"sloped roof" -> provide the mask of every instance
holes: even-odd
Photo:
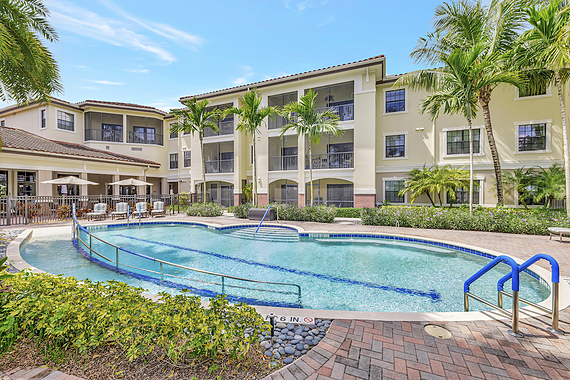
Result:
[[[160,164],[153,161],[147,160],[92,148],[79,144],[52,140],[39,136],[23,130],[9,127],[0,127],[0,135],[2,139],[2,147],[36,152],[53,153],[65,155],[117,161],[156,166],[160,166]]]
[[[102,105],[115,106],[129,108],[138,108],[146,110],[151,110],[159,113],[165,116],[167,113],[161,110],[154,107],[130,103],[116,102],[106,101],[90,100],[86,100],[75,105],[82,107],[93,104],[94,105]]]
[[[292,80],[304,77],[316,75],[328,72],[333,72],[352,68],[356,68],[365,64],[373,64],[382,62],[386,56],[383,55],[379,55],[374,57],[348,63],[319,69],[296,74],[289,75],[257,82],[247,84],[209,92],[201,94],[181,97],[179,100],[181,102],[187,99],[203,97],[241,90],[253,87],[259,87],[283,81]]]

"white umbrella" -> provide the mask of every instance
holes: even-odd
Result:
[[[152,183],[150,183],[138,180],[133,178],[128,178],[130,179],[127,179],[111,183],[110,184],[110,185],[129,186],[138,186],[151,185],[152,187]]]
[[[68,177],[63,177],[55,179],[44,181],[41,183],[47,184],[68,185],[98,185],[98,183],[97,183],[79,178],[74,176],[66,176]]]

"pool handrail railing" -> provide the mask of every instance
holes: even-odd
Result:
[[[111,243],[91,233],[77,221],[76,215],[75,204],[73,204],[72,211],[72,222],[73,226],[72,239],[76,239],[84,245],[89,251],[90,258],[93,253],[105,260],[114,264],[119,270],[119,251],[134,255],[149,261],[158,262],[160,267],[160,272],[158,272],[147,269],[135,267],[127,264],[120,264],[123,266],[156,274],[160,274],[161,281],[164,281],[164,275],[179,278],[184,278],[164,273],[163,265],[171,266],[199,273],[221,277],[222,295],[226,294],[225,287],[241,287],[233,285],[225,285],[225,279],[229,279],[246,282],[271,285],[295,287],[297,291],[295,293],[249,288],[245,288],[260,291],[284,294],[297,294],[297,302],[299,307],[302,307],[301,298],[302,294],[300,285],[296,284],[264,281],[245,278],[212,272],[173,263],[152,257],[126,249]],[[99,241],[114,248],[116,255],[115,261],[105,256],[93,249],[92,237]],[[79,235],[79,229],[89,236],[89,244],[83,241]]]
[[[270,205],[264,214],[264,215],[261,220],[255,232],[256,235],[261,226],[266,216],[269,211],[273,206],[274,205]]]
[[[559,264],[552,256],[545,254],[536,254],[518,267],[518,272],[520,273],[529,268],[533,264],[542,259],[546,260],[551,264],[552,302],[552,308],[550,309],[523,298],[519,297],[519,301],[529,306],[531,306],[541,311],[551,314],[551,327],[547,329],[552,332],[560,334],[562,333],[559,329],[559,289],[560,273]],[[497,286],[498,296],[498,306],[502,308],[503,306],[503,295],[509,297],[513,296],[503,290],[505,284],[512,276],[512,272],[510,272],[498,280]]]
[[[523,337],[518,328],[519,314],[519,288],[520,286],[518,266],[514,259],[506,255],[502,255],[496,257],[468,279],[464,282],[464,311],[469,312],[469,297],[474,299],[510,317],[511,317],[512,323],[511,330],[508,330],[509,334],[518,337]],[[480,297],[475,295],[470,292],[470,285],[501,262],[505,262],[511,266],[512,289],[513,304],[512,313]]]

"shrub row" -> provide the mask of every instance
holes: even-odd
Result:
[[[378,209],[372,208],[362,209],[361,214],[362,223],[368,225],[395,226],[434,229],[469,230],[542,235],[548,234],[547,227],[565,227],[570,228],[570,221],[563,210],[528,209],[490,208],[477,207],[470,216],[468,208],[463,207],[449,208],[442,208],[407,206],[386,206]]]
[[[195,203],[188,207],[187,206],[186,212],[188,216],[212,217],[219,216],[223,215],[223,210],[220,205],[213,203],[205,203],[207,204],[199,203]]]
[[[271,206],[275,209],[278,220],[299,221],[309,221],[325,223],[333,223],[334,219],[337,214],[337,210],[335,207],[327,206],[311,206],[299,207],[294,204],[272,204]],[[248,218],[249,209],[253,207],[251,203],[235,206],[233,210],[235,216],[239,218]],[[259,206],[266,209],[269,205]]]
[[[240,358],[247,352],[251,344],[257,341],[258,335],[269,327],[252,307],[244,304],[230,305],[226,299],[220,296],[210,301],[209,309],[202,307],[199,297],[161,293],[157,303],[142,296],[143,289],[133,287],[121,282],[113,281],[102,283],[45,274],[20,273],[4,281],[9,290],[0,293],[0,352],[5,351],[21,336],[30,334],[51,349],[74,349],[83,354],[102,346],[114,346],[124,351],[131,361],[138,357],[143,357],[152,353],[157,356],[165,355],[175,363],[184,362],[191,358],[224,355]],[[254,329],[246,335],[248,328]]]
[[[360,218],[361,216],[361,209],[359,208],[336,208],[336,217],[345,218]]]

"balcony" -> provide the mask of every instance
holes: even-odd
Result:
[[[205,162],[206,174],[218,173],[234,173],[234,159],[229,159],[227,160],[211,160]]]
[[[331,109],[335,110],[339,118],[339,121],[347,121],[354,120],[354,103],[347,103],[349,104],[337,105],[332,105],[328,107],[318,108],[316,110],[317,112],[321,112],[321,113],[329,109]]]
[[[128,143],[148,144],[153,145],[163,145],[163,135],[154,133],[146,133],[134,132],[130,131],[132,132],[128,132]]]
[[[296,154],[295,156],[273,156],[269,157],[269,171],[295,170],[297,170],[298,166],[297,162],[298,162]]]
[[[313,169],[329,169],[350,168],[354,168],[354,152],[344,152],[342,153],[314,154],[312,156],[312,163]],[[306,169],[309,169],[309,157],[307,154],[306,159]]]
[[[123,142],[123,130],[114,130],[92,129],[85,129],[85,141],[93,141],[116,142]]]
[[[228,121],[224,121],[217,123],[218,127],[218,132],[214,133],[212,129],[208,128],[204,129],[204,137],[220,136],[225,135],[233,135],[234,131],[234,123],[233,119]]]

